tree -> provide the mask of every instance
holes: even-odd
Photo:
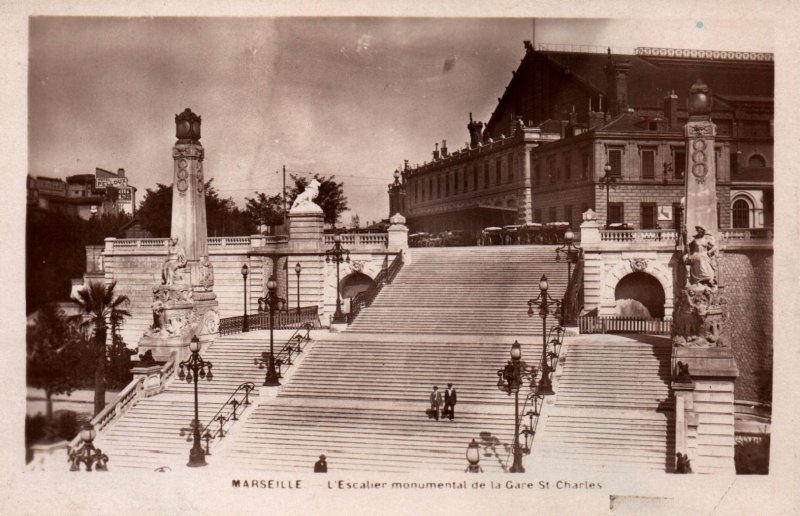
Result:
[[[325,216],[325,222],[332,224],[336,224],[341,213],[347,209],[347,199],[344,194],[343,189],[343,183],[335,182],[335,175],[327,177],[315,173],[314,178],[321,183],[319,194],[314,202],[322,208]],[[293,201],[300,193],[304,191],[309,182],[307,178],[291,174],[290,176],[294,184],[289,193],[289,198]]]
[[[132,314],[123,306],[129,303],[128,297],[124,295],[117,296],[115,292],[116,282],[105,285],[99,282],[90,282],[87,286],[78,291],[78,301],[83,314],[75,317],[82,318],[81,325],[91,331],[92,353],[92,358],[95,365],[95,397],[94,402],[95,414],[99,413],[105,405],[106,376],[105,375],[107,355],[106,343],[109,325],[114,333],[124,319]]]
[[[256,198],[246,198],[247,203],[246,207],[246,211],[253,220],[261,226],[268,226],[273,227],[282,224],[284,215],[282,203],[284,201],[279,193],[268,197],[265,193],[256,192]]]
[[[209,236],[230,236],[249,235],[255,232],[255,222],[248,213],[239,209],[231,198],[222,199],[213,185],[213,178],[205,183],[205,197],[207,228]],[[141,222],[143,227],[152,233],[153,237],[164,238],[171,236],[172,198],[172,185],[167,186],[159,183],[156,189],[147,189],[139,208],[137,216]]]
[[[52,304],[45,304],[39,312],[34,326],[27,329],[27,382],[29,386],[44,389],[46,398],[46,420],[50,426],[53,422],[53,412],[52,395],[69,394],[78,386],[81,357],[80,338],[73,326],[69,324],[61,311]]]
[[[155,190],[147,188],[137,213],[137,217],[141,222],[142,226],[146,229],[156,238],[166,238],[170,236],[172,201],[172,186],[158,183]]]

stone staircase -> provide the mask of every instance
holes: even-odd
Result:
[[[466,466],[464,451],[473,438],[483,447],[482,466],[486,471],[501,471],[511,464],[510,447],[513,437],[513,399],[497,389],[496,370],[506,363],[512,339],[502,337],[486,338],[433,335],[385,335],[348,332],[317,340],[292,377],[275,398],[258,407],[225,446],[225,460],[249,470],[310,472],[319,455],[326,454],[330,471],[370,471],[391,472],[435,470],[463,471]],[[443,391],[448,381],[454,383],[458,395],[454,421],[444,420],[437,422],[427,416],[429,394],[434,383]],[[538,347],[528,344],[530,354]]]
[[[165,465],[173,469],[185,467],[191,445],[191,423],[194,417],[193,384],[179,380],[176,376],[162,393],[152,397],[139,400],[125,415],[97,436],[96,445],[110,457],[109,468],[117,469],[134,468],[154,469]],[[264,373],[252,361],[269,347],[269,331],[260,331],[223,337],[202,353],[203,358],[212,363],[213,381],[200,380],[198,385],[199,415],[202,425],[207,424],[239,385],[245,382],[252,382],[258,387],[263,383]],[[295,330],[275,330],[276,353]],[[257,400],[257,389],[250,394],[250,400]],[[207,462],[212,463],[213,459],[209,457]]]
[[[538,282],[543,273],[549,278],[551,297],[561,299],[566,288],[567,272],[565,263],[555,263],[555,246],[489,246],[485,247],[411,248],[412,261],[404,266],[390,285],[386,285],[370,307],[363,309],[348,331],[361,332],[390,333],[520,335],[541,334],[541,318],[527,316],[527,301],[539,295]]]
[[[537,468],[628,472],[633,471],[671,471],[674,461],[674,425],[673,404],[669,392],[669,379],[671,346],[669,339],[643,336],[629,337],[614,335],[588,335],[568,339],[557,376],[556,395],[548,403],[537,433],[532,456]]]

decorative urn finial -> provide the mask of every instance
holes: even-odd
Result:
[[[200,139],[201,135],[201,117],[195,114],[187,107],[181,114],[175,115],[176,131],[176,137],[180,140],[189,140],[196,141]]]
[[[689,115],[702,115],[711,113],[712,101],[711,92],[707,85],[699,78],[691,87],[687,101],[687,107]]]

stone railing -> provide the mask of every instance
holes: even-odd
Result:
[[[117,396],[112,403],[109,404],[94,417],[90,422],[94,427],[98,434],[111,424],[122,416],[128,409],[132,408],[136,401],[152,393],[152,386],[147,386],[148,379],[146,375],[137,375]],[[171,359],[159,367],[158,376],[161,383],[161,389],[165,385],[175,371],[175,360]],[[80,444],[80,433],[69,444],[69,449],[72,449]]]
[[[130,239],[124,239],[106,238],[106,250],[129,251],[143,249],[161,249],[168,250],[169,238],[152,238]]]
[[[746,229],[719,229],[720,241],[725,242],[733,242],[754,241],[763,242],[767,241],[772,242],[774,234],[773,228],[748,228]]]
[[[386,248],[388,244],[388,233],[370,233],[360,234],[356,233],[354,234],[341,234],[341,244],[346,247],[360,248]],[[331,247],[334,243],[334,234],[323,234],[323,244]]]
[[[251,236],[230,236],[226,237],[208,237],[208,249],[221,248],[248,248],[251,244]]]
[[[600,241],[605,242],[636,243],[645,242],[655,242],[670,243],[674,244],[678,240],[679,234],[675,229],[621,230],[612,230],[600,229]]]

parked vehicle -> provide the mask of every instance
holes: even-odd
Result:
[[[471,233],[465,230],[454,230],[452,231],[447,231],[440,234],[442,241],[442,245],[447,246],[469,246],[475,244],[475,239]]]
[[[570,223],[566,222],[550,222],[543,225],[542,233],[542,243],[549,244],[555,244],[562,243],[565,231],[570,227]]]
[[[542,224],[538,223],[525,223],[519,227],[518,236],[519,243],[524,244],[529,244],[542,243]]]
[[[482,230],[481,235],[481,245],[501,245],[503,241],[502,232],[502,228],[498,227],[487,227]]]
[[[519,234],[519,225],[507,225],[502,228],[502,232],[503,244],[508,245],[520,243],[519,242],[518,238]]]

